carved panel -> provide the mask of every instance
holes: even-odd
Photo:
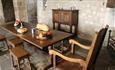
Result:
[[[107,7],[114,8],[115,6],[115,0],[108,0],[107,3]]]

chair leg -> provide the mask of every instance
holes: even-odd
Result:
[[[8,50],[9,48],[8,43],[6,39],[5,41],[7,48]]]
[[[20,67],[20,61],[18,60],[16,60],[17,64],[17,69],[20,70],[21,70]]]
[[[3,40],[2,45],[4,48],[5,46],[5,44]]]
[[[13,67],[15,67],[14,60],[13,61],[13,56],[11,54],[11,58]]]
[[[23,41],[22,45],[24,49],[25,48],[24,43]]]
[[[32,70],[31,62],[29,57],[27,58],[29,62],[30,70]]]

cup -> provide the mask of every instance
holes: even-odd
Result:
[[[31,29],[32,37],[35,37],[35,28],[33,28]]]

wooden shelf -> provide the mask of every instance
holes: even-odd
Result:
[[[66,53],[69,49],[67,47],[63,46],[57,46],[53,48],[55,50],[59,52],[60,53]]]

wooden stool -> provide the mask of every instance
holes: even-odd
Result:
[[[20,70],[21,69],[20,64],[21,66],[21,62],[22,60],[24,65],[24,59],[27,59],[29,63],[30,68],[31,70],[30,59],[29,58],[30,54],[24,49],[20,47],[22,46],[18,46],[14,48],[12,48],[8,51],[10,51],[11,60],[12,58],[13,67],[17,67],[17,69],[15,70]]]
[[[2,40],[5,47],[5,42],[6,44],[9,49],[7,42],[6,37],[2,35],[0,35],[0,43]]]
[[[9,46],[14,47],[18,46],[16,45],[21,45],[21,43],[24,47],[23,42],[23,40],[18,37],[15,38],[8,40],[7,39]]]

